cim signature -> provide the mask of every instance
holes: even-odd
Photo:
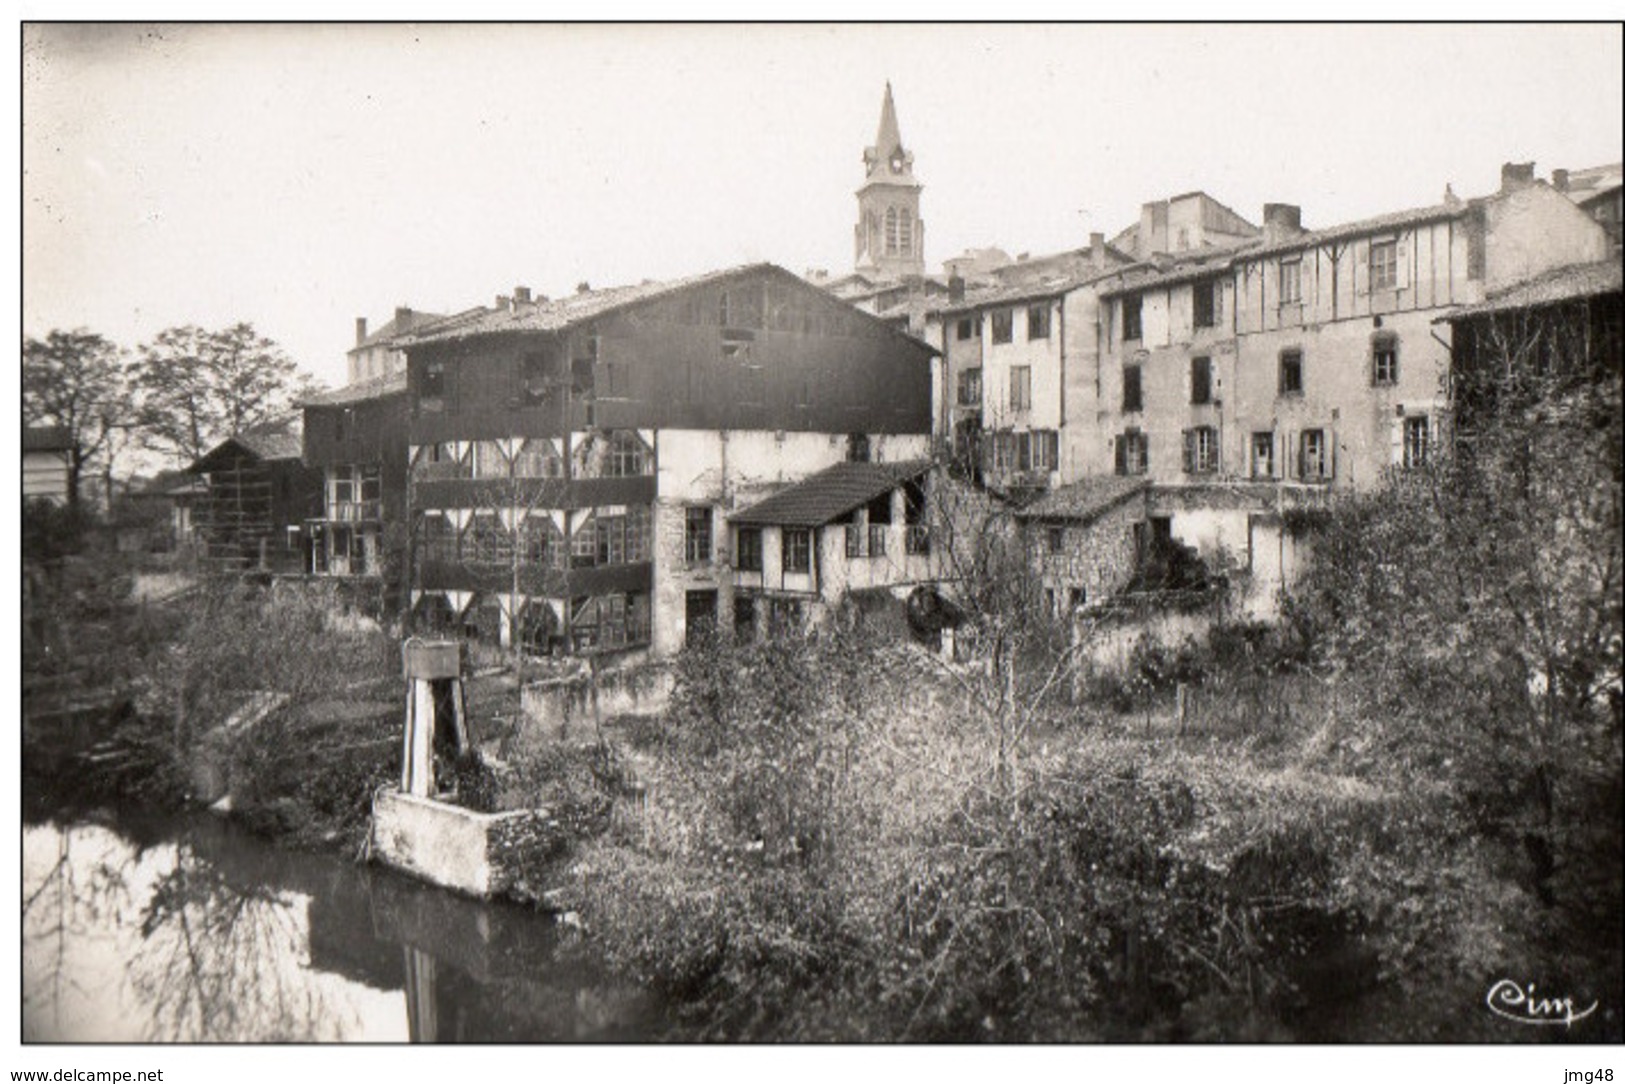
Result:
[[[1592,1014],[1599,1004],[1595,1001],[1583,1010],[1576,1011],[1571,997],[1560,998],[1536,997],[1534,982],[1525,987],[1510,979],[1502,979],[1492,986],[1486,998],[1486,1003],[1490,1010],[1498,1016],[1521,1024],[1540,1025],[1562,1024],[1568,1027]]]

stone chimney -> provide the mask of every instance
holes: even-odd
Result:
[[[958,302],[963,301],[965,295],[966,281],[961,275],[957,274],[950,276],[948,284],[949,302]]]
[[[1552,171],[1552,185],[1558,192],[1568,192],[1570,180],[1569,170],[1559,168]]]
[[[355,318],[355,339],[357,347],[361,346],[364,342],[367,336],[368,321],[365,316]]]
[[[508,311],[510,300],[508,296],[504,295],[497,295],[495,298],[494,306],[497,311]]]
[[[1168,200],[1143,203],[1138,236],[1138,249],[1136,254],[1142,258],[1155,254],[1169,252],[1168,228],[1169,208]]]
[[[395,311],[395,316],[394,318],[397,332],[401,332],[407,330],[411,325],[413,318],[413,311],[410,307],[402,306],[398,306]]]
[[[1105,242],[1103,232],[1091,232],[1089,236],[1090,240],[1090,262],[1092,267],[1097,270],[1105,270]]]
[[[1303,232],[1301,225],[1301,206],[1281,203],[1266,203],[1263,207],[1263,224],[1266,243],[1274,243],[1289,239]]]
[[[523,304],[527,305],[531,303],[531,292],[529,287],[515,285],[513,293],[513,297],[516,304]]]
[[[591,291],[590,283],[586,281],[582,281],[577,284],[576,290],[577,294],[585,294]]]
[[[1531,161],[1523,163],[1508,162],[1503,164],[1501,171],[1501,186],[1500,191],[1504,194],[1530,186],[1534,183],[1535,162]]]

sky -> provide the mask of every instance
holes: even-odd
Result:
[[[318,378],[340,384],[358,315],[380,327],[400,305],[442,313],[487,304],[521,284],[547,296],[768,260],[794,270],[849,271],[863,147],[873,140],[888,79],[920,181],[928,268],[974,245],[1037,254],[1083,245],[1092,229],[1111,235],[1137,219],[1141,203],[1200,188],[1256,223],[1265,202],[1297,203],[1311,228],[1439,201],[1448,181],[1462,197],[1494,190],[1503,161],[1534,161],[1539,175],[1622,159],[1620,26],[1064,26],[65,25],[34,25],[23,29],[23,334],[85,326],[132,348],[170,325],[251,322]]]

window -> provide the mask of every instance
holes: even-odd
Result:
[[[1059,554],[1065,551],[1065,528],[1058,526],[1049,526],[1046,531],[1048,553]]]
[[[545,438],[529,438],[524,441],[513,460],[513,472],[515,477],[530,477],[557,478],[562,476],[563,470],[562,458],[555,443]]]
[[[874,557],[884,556],[887,551],[887,536],[889,528],[889,523],[878,523],[870,522],[868,529],[869,556]]]
[[[992,342],[997,343],[1011,343],[1013,338],[1013,313],[1009,310],[1002,310],[991,313],[992,327]]]
[[[1210,357],[1203,356],[1191,358],[1190,374],[1190,402],[1194,405],[1204,405],[1212,402],[1212,363]]]
[[[354,500],[354,486],[350,467],[344,466],[335,469],[332,479],[332,500],[337,503],[348,503]]]
[[[1281,262],[1279,273],[1280,301],[1281,306],[1301,303],[1301,261],[1297,259]]]
[[[1038,430],[1015,434],[1016,450],[1016,466],[1019,471],[1031,471],[1046,472],[1056,470],[1058,457],[1058,434],[1051,430]]]
[[[334,412],[334,433],[335,441],[340,442],[346,441],[353,432],[354,414],[353,409],[345,408]]]
[[[712,509],[707,506],[685,508],[685,559],[689,564],[706,563],[712,559]]]
[[[846,457],[846,462],[870,462],[870,442],[866,433],[852,433],[847,436]]]
[[[973,318],[968,317],[959,319],[956,326],[957,339],[964,342],[977,336],[977,321]]]
[[[565,562],[565,554],[561,536],[548,514],[527,515],[521,526],[519,546],[522,560],[526,565],[541,569],[563,569]]]
[[[546,377],[546,356],[537,352],[525,355],[522,366],[523,400],[527,405],[534,405],[544,401],[548,393]]]
[[[1254,478],[1271,478],[1275,477],[1274,464],[1274,432],[1255,432],[1251,439],[1251,473]]]
[[[1142,338],[1142,299],[1138,296],[1123,298],[1122,303],[1122,341],[1134,341]]]
[[[1005,474],[1014,469],[1015,457],[1015,434],[1009,431],[1000,431],[993,434],[993,438],[991,443],[993,460],[992,469],[995,474]]]
[[[1010,370],[1010,387],[1009,406],[1012,411],[1025,411],[1031,409],[1031,366],[1013,366]]]
[[[1130,430],[1115,439],[1115,466],[1117,475],[1133,475],[1144,474],[1148,469],[1148,439],[1146,434],[1137,430]]]
[[[1189,473],[1210,473],[1217,469],[1217,441],[1216,430],[1209,425],[1185,430],[1184,435],[1184,472]]]
[[[427,561],[452,563],[458,560],[458,534],[448,517],[440,513],[425,513],[420,526],[420,539],[423,559]]]
[[[1429,450],[1429,419],[1424,416],[1404,418],[1403,439],[1403,464],[1406,469],[1419,468],[1427,462]]]
[[[618,431],[611,436],[609,449],[605,464],[603,477],[630,477],[641,476],[647,473],[647,450],[641,439],[634,433]]]
[[[1303,390],[1303,376],[1302,353],[1299,349],[1283,350],[1279,357],[1279,373],[1278,392],[1281,396],[1302,394]]]
[[[981,402],[982,390],[982,371],[980,367],[961,370],[958,376],[958,390],[957,403],[961,406],[979,406]]]
[[[377,501],[381,499],[381,468],[377,463],[360,467],[360,499],[364,502]]]
[[[507,458],[499,444],[494,441],[478,441],[474,448],[474,477],[484,479],[503,478],[507,476],[508,470]]]
[[[1304,481],[1321,481],[1331,477],[1330,463],[1327,451],[1327,443],[1325,431],[1321,429],[1303,430],[1300,435],[1299,458],[1299,478]]]
[[[443,362],[435,360],[427,362],[424,368],[422,381],[419,390],[419,404],[421,408],[432,411],[442,410],[445,394],[445,370]]]
[[[1192,284],[1192,302],[1193,326],[1197,328],[1211,328],[1216,326],[1217,320],[1218,299],[1220,286],[1218,282],[1213,280],[1203,280]]]
[[[888,255],[906,255],[912,253],[912,214],[907,208],[892,207],[887,209],[884,219],[884,240],[885,250]]]
[[[760,527],[741,527],[737,529],[736,543],[735,566],[737,571],[750,572],[761,572],[763,568],[762,557],[762,536]]]
[[[805,528],[784,528],[783,533],[781,563],[783,572],[789,574],[807,574],[810,570],[810,531]]]
[[[1027,338],[1031,340],[1048,339],[1050,331],[1050,307],[1046,304],[1030,306],[1027,311]]]
[[[687,591],[685,599],[685,636],[690,643],[698,636],[715,633],[718,604],[718,593],[715,589]]]
[[[1370,247],[1370,291],[1395,289],[1398,284],[1398,264],[1397,241],[1373,242]]]
[[[1380,386],[1397,384],[1398,365],[1398,350],[1397,337],[1391,333],[1380,333],[1372,338],[1372,360],[1371,377],[1373,385]]]
[[[1086,605],[1087,593],[1085,588],[1079,587],[1068,588],[1068,605],[1071,610],[1075,610]]]
[[[495,514],[481,513],[473,517],[466,532],[463,544],[463,558],[474,563],[508,565],[513,557],[513,539]]]
[[[1123,376],[1122,405],[1122,412],[1136,412],[1143,409],[1143,397],[1142,392],[1141,369],[1140,365],[1130,365],[1124,367]]]

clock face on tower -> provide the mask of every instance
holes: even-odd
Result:
[[[903,171],[904,161],[901,155],[894,155],[890,160],[890,168],[893,173],[900,173]]]

